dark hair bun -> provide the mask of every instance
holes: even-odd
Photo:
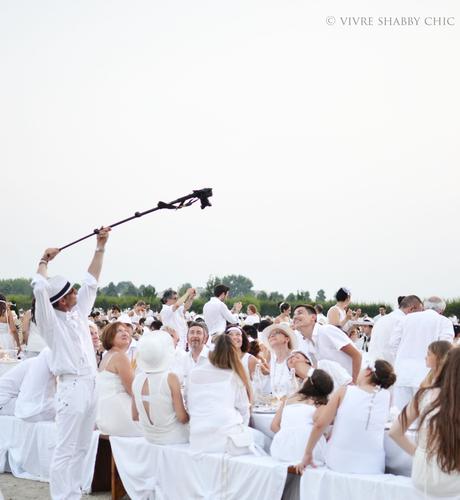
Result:
[[[350,295],[349,291],[342,287],[336,292],[335,296],[336,300],[340,302],[347,300],[350,296]]]
[[[379,359],[375,363],[375,370],[373,373],[372,382],[373,382],[383,388],[386,389],[390,387],[395,383],[396,379],[396,375],[391,364],[384,360]]]

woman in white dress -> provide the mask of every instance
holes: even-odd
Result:
[[[14,320],[13,315],[10,309],[9,304],[6,300],[6,297],[0,293],[0,349],[9,349],[13,350],[15,349],[20,350],[20,344],[16,326]]]
[[[229,336],[223,334],[216,336],[214,350],[209,353],[209,363],[197,367],[191,371],[188,390],[188,408],[190,416],[190,440],[191,450],[198,453],[203,452],[219,452],[234,455],[255,453],[253,435],[248,426],[250,414],[250,398],[251,392],[248,378],[242,365],[237,352]]]
[[[301,462],[313,425],[313,421],[318,418],[328,401],[328,397],[333,389],[333,382],[330,376],[323,370],[311,368],[308,376],[299,391],[288,398],[280,405],[271,425],[271,430],[276,433],[273,439],[270,450],[271,456],[279,460],[294,464]],[[325,436],[321,436],[313,451],[314,463],[324,463],[324,458],[326,443]]]
[[[291,307],[289,303],[285,302],[281,302],[279,305],[280,314],[274,319],[274,323],[277,324],[286,323],[284,324],[290,325],[291,321],[291,316],[290,318],[291,311]]]
[[[176,444],[187,443],[189,439],[189,417],[185,409],[178,376],[169,370],[174,357],[174,346],[173,341],[169,333],[161,331],[141,338],[138,345],[137,364],[141,372],[136,375],[133,384],[134,407],[133,413],[140,422],[144,437],[150,442],[156,444]]]
[[[347,288],[343,287],[337,291],[335,296],[337,303],[329,309],[327,315],[327,319],[328,323],[338,327],[346,331],[351,326],[351,322],[353,311],[348,307],[351,302],[351,292]]]
[[[293,349],[297,348],[297,340],[294,333],[289,326],[284,324],[273,324],[264,329],[261,335],[261,340],[268,347],[269,351],[270,381],[271,392],[277,397],[281,397],[285,395],[290,391],[291,375],[286,362]]]
[[[253,378],[255,369],[258,362],[257,358],[248,352],[249,348],[249,342],[248,338],[246,334],[240,327],[236,326],[229,326],[225,332],[231,339],[238,353],[238,355],[243,366],[249,379],[252,380]]]
[[[97,399],[97,411],[96,424],[101,433],[116,436],[127,437],[142,436],[142,431],[138,423],[132,420],[132,384],[134,377],[134,372],[126,352],[131,342],[131,337],[125,325],[119,322],[114,322],[105,327],[102,333],[102,339],[103,345],[107,352],[100,363],[96,379]]]
[[[42,337],[36,324],[34,316],[35,302],[35,297],[32,300],[32,307],[30,310],[26,311],[22,319],[22,323],[23,341],[27,346],[25,354],[27,358],[37,356],[47,345]]]
[[[331,437],[327,444],[325,460],[327,467],[337,472],[364,474],[383,474],[385,469],[384,428],[389,416],[390,404],[390,393],[387,389],[393,385],[396,379],[392,365],[383,360],[377,360],[374,366],[370,366],[362,370],[359,374],[356,386],[343,386],[333,394],[321,415],[316,419],[301,462],[296,467],[300,473],[309,465],[314,465],[313,450],[326,428],[334,421]]]
[[[432,385],[428,387],[421,387],[412,400],[393,424],[389,434],[401,448],[414,457],[411,476],[414,486],[426,495],[455,498],[457,499],[460,492],[460,365],[460,347],[450,349],[447,355],[444,364]],[[407,429],[419,418],[418,441],[416,445],[404,435]]]

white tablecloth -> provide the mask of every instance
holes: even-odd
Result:
[[[344,474],[336,473],[324,468],[308,468],[302,476],[300,484],[300,500],[415,500],[431,500],[432,498],[417,491],[413,486],[410,477],[396,476],[390,474],[374,475]]]
[[[50,465],[53,451],[55,446],[55,422],[44,422],[30,423],[11,416],[0,416],[0,473],[11,472],[15,477],[48,482]],[[99,431],[94,431],[90,449],[84,465],[84,491],[90,491],[93,476],[99,437]]]
[[[287,475],[287,466],[267,456],[259,457],[248,455],[237,457],[225,457],[221,454],[192,454],[189,450],[189,445],[162,446],[150,444],[143,438],[132,438],[110,437],[113,456],[126,491],[132,500],[166,500],[189,499],[214,500],[224,498],[228,500],[272,500],[281,499]]]

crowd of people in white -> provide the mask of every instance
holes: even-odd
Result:
[[[261,317],[253,304],[243,315],[241,302],[227,308],[229,288],[219,284],[200,315],[191,311],[196,293],[192,287],[181,297],[172,288],[163,292],[161,312],[154,313],[141,300],[130,310],[93,311],[93,307],[109,230],[102,229],[97,236],[97,249],[78,292],[64,277],[47,278],[47,265],[60,252],[52,247],[44,252],[33,281],[34,307],[21,318],[27,343],[25,359],[0,377],[0,415],[12,415],[28,421],[55,420],[58,438],[51,468],[50,487],[52,499],[80,498],[82,464],[95,426],[104,434],[128,437],[144,436],[147,441],[163,445],[189,443],[193,452],[223,452],[232,455],[264,453],[261,433],[250,426],[252,411],[276,409],[270,428],[275,433],[270,450],[272,457],[295,466],[300,474],[307,466],[322,464],[337,472],[373,474],[385,473],[384,431],[391,422],[389,434],[404,451],[413,456],[412,478],[415,486],[431,495],[450,496],[460,493],[460,353],[452,321],[444,316],[445,302],[437,296],[423,301],[414,294],[398,298],[399,308],[386,315],[384,307],[374,319],[350,308],[351,292],[341,287],[336,294],[337,303],[324,316],[321,306],[280,304],[280,313],[276,318]],[[5,297],[0,295],[0,346],[4,349],[17,349],[19,338]],[[415,442],[406,434],[409,428],[417,429]]]

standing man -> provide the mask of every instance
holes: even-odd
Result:
[[[220,334],[225,332],[227,326],[227,322],[231,324],[235,324],[239,323],[239,317],[238,315],[242,307],[242,302],[236,302],[230,312],[224,301],[229,297],[229,287],[221,284],[214,287],[214,296],[204,305],[203,310],[204,319],[207,326],[208,326],[210,339],[216,334]]]
[[[384,316],[374,325],[368,351],[370,356],[373,360],[379,359],[383,359],[394,365],[394,356],[390,344],[391,335],[400,321],[408,314],[421,311],[423,310],[423,304],[419,297],[415,295],[402,296],[399,304],[399,308]]]
[[[424,311],[409,314],[397,325],[390,338],[390,345],[395,355],[394,367],[397,377],[394,387],[393,397],[394,405],[401,410],[408,404],[419,388],[421,383],[426,376],[429,370],[426,365],[426,358],[428,346],[435,341],[443,340],[453,343],[454,331],[452,322],[443,315],[446,305],[445,301],[438,297],[434,296],[424,301]]]
[[[189,288],[183,296],[179,298],[177,292],[171,289],[168,289],[164,292],[161,300],[163,304],[160,314],[161,320],[164,326],[167,326],[175,330],[179,337],[179,348],[186,350],[187,324],[185,317],[185,313],[191,306],[196,294],[195,288]]]
[[[63,276],[57,276],[47,279],[47,265],[60,251],[56,248],[48,248],[39,262],[37,273],[32,282],[36,305],[35,314],[37,325],[51,350],[50,367],[53,374],[58,377],[57,392],[56,425],[56,444],[50,469],[50,492],[52,500],[77,500],[81,498],[82,478],[86,455],[89,449],[95,424],[95,378],[97,369],[93,345],[88,330],[88,318],[95,301],[99,276],[102,268],[103,256],[110,228],[102,228],[97,235],[97,246],[92,260],[78,292]]]

